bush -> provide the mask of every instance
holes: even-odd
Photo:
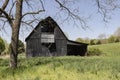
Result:
[[[90,45],[95,45],[95,40],[90,40],[90,44],[89,42]]]
[[[0,36],[0,56],[1,54],[5,49],[5,44],[2,38]]]
[[[111,35],[108,39],[108,43],[114,43],[116,38],[116,37]]]
[[[18,42],[18,54],[25,52],[25,49],[24,44],[20,39]],[[9,50],[10,52],[10,47],[11,43],[9,46]]]
[[[101,44],[101,42],[102,41],[98,40],[96,41],[96,45],[99,44]]]
[[[9,54],[9,45],[6,40],[4,40],[5,46],[5,50],[1,53],[4,55]]]
[[[91,56],[100,56],[102,53],[103,52],[99,49],[95,48],[91,48],[88,50],[88,54],[86,55]]]
[[[18,46],[18,53],[22,53],[26,51],[25,50],[24,43],[20,40],[19,39]]]

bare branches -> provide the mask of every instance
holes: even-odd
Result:
[[[4,10],[5,10],[5,9],[7,6],[9,2],[9,0],[5,0],[5,1],[2,6],[1,9]],[[0,15],[2,15],[2,12],[0,12]]]
[[[42,0],[39,0],[41,5],[42,9],[35,12],[35,11],[28,12],[22,15],[22,18],[28,15],[33,15],[34,17],[34,14],[38,14],[42,12],[46,12],[45,11],[44,5]],[[32,8],[32,7],[27,0],[25,0],[26,4],[30,7]]]
[[[118,8],[120,8],[120,7],[117,3],[117,1],[120,1],[118,0],[96,0],[97,7],[98,9],[98,13],[100,13],[103,17],[103,19],[106,23],[110,18],[110,16],[113,11]]]
[[[11,15],[12,10],[15,5],[16,1],[12,3],[12,7],[10,8],[9,15]]]
[[[44,5],[42,0],[39,0],[42,6],[43,11],[45,11]]]
[[[68,15],[68,16],[64,21],[68,19],[69,19],[70,16],[73,20],[75,25],[75,22],[76,24],[75,20],[78,20],[81,25],[81,26],[84,30],[87,26],[85,20],[79,16],[74,13],[74,11],[72,11],[67,7],[65,6],[66,2],[67,1],[63,1],[63,3],[58,0],[55,0],[59,5],[61,9],[62,10],[63,10],[67,11]]]
[[[24,21],[21,21],[21,23],[29,26],[33,28],[34,30],[34,28],[31,24]]]
[[[36,12],[30,12],[23,14],[22,18],[26,16],[27,15],[38,14],[41,12],[44,12],[46,10],[40,10]]]
[[[104,8],[103,7],[103,6],[100,1],[101,0],[96,0],[98,9],[98,13],[100,13],[103,17],[103,21],[107,22],[106,18],[107,14],[107,10]]]
[[[3,11],[0,7],[0,12],[4,14],[6,16],[2,16],[8,19],[9,23],[12,23],[12,19],[4,9]]]

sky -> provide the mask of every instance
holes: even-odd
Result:
[[[48,16],[50,16],[57,22],[60,27],[68,37],[71,40],[76,40],[78,38],[88,38],[92,39],[99,38],[97,37],[101,34],[104,34],[108,36],[112,34],[116,31],[119,26],[120,28],[120,17],[119,13],[120,15],[120,10],[116,10],[113,12],[111,12],[111,18],[108,23],[106,23],[103,21],[103,17],[97,12],[97,8],[96,5],[95,0],[78,0],[78,2],[74,4],[69,5],[67,6],[73,9],[76,8],[79,10],[79,14],[76,15],[78,15],[83,18],[84,18],[87,24],[88,28],[83,29],[81,28],[81,24],[79,23],[76,24],[79,26],[74,25],[73,22],[74,21],[64,22],[63,21],[64,17],[66,17],[66,14],[62,12],[61,11],[60,13],[58,8],[59,8],[58,4],[53,1],[55,0],[45,0],[45,3],[44,1],[46,11],[44,13],[40,14],[41,16],[40,20],[41,19],[44,18]],[[10,27],[6,27],[6,33],[3,29],[0,33],[0,37],[1,36],[6,40],[9,42],[10,42],[11,33],[11,29]],[[23,30],[20,34],[20,38],[23,42],[25,39],[29,34],[32,30],[33,29],[27,30],[29,31],[25,31],[24,29],[21,30]],[[25,9],[24,7],[24,12],[27,11],[26,7]],[[34,24],[35,27],[38,24]],[[120,2],[120,1],[118,2],[119,4]],[[27,17],[30,18],[32,17]],[[36,7],[37,9],[37,6]]]

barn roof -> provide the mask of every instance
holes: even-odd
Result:
[[[80,44],[84,45],[88,45],[86,43],[76,42],[68,39],[62,30],[54,20],[53,20],[50,16],[40,21],[38,24],[29,35],[25,40],[26,42],[28,40],[35,31],[39,26],[39,25],[43,26],[47,25],[51,25],[52,27],[53,28],[58,27],[59,29],[65,37],[67,40],[67,44],[72,45],[82,45]]]

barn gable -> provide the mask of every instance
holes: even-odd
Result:
[[[87,44],[83,43],[79,43],[74,41],[69,40],[65,35],[64,33],[54,20],[50,17],[47,17],[47,18],[39,22],[39,23],[26,39],[25,42],[26,40],[26,44],[27,46],[26,51],[27,57],[32,56],[30,57],[35,56],[60,56],[69,55],[73,55],[75,54],[74,51],[75,53],[74,49],[75,51],[76,49],[76,55],[81,55],[81,56],[85,55],[85,54],[87,50]]]

